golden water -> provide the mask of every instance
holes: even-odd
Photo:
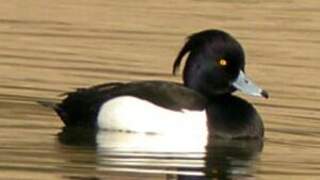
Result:
[[[187,178],[178,175],[201,175],[205,171],[212,171],[213,177],[221,171],[236,179],[320,179],[320,62],[319,58],[320,32],[320,1],[316,0],[301,1],[297,0],[236,0],[224,1],[194,0],[158,1],[144,0],[138,1],[122,0],[114,1],[92,0],[49,1],[45,0],[1,0],[0,17],[0,179],[166,179],[179,179]],[[72,139],[68,141],[60,132],[63,125],[52,111],[36,104],[35,100],[60,100],[59,94],[80,87],[84,87],[105,82],[158,79],[172,81],[180,81],[180,77],[174,77],[170,75],[172,62],[188,34],[207,28],[222,29],[234,35],[243,45],[246,51],[247,71],[251,78],[270,92],[271,98],[266,100],[240,95],[253,103],[263,117],[266,128],[266,137],[262,153],[256,150],[248,154],[245,149],[250,146],[241,144],[237,147],[224,146],[203,152],[186,148],[171,151],[162,146],[162,150],[156,145],[145,151],[139,146],[131,146],[123,147],[120,140],[137,139],[136,137],[114,136],[116,140],[111,148],[99,145],[79,144]],[[138,137],[140,141],[154,142],[153,137]],[[253,143],[253,150],[262,146]]]

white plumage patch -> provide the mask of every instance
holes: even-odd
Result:
[[[190,134],[207,135],[207,121],[206,114],[205,110],[198,111],[184,110],[180,111],[176,111],[164,108],[156,105],[148,101],[131,96],[121,96],[110,100],[103,104],[100,109],[98,115],[97,119],[99,128],[103,129],[114,130],[118,130],[138,132],[148,133],[167,134],[183,134],[185,133]]]

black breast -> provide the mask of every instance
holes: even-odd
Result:
[[[260,116],[256,110],[253,105],[242,99],[238,97],[230,95],[223,95],[209,100],[207,110],[208,122],[208,126],[210,135],[226,138],[259,138],[263,137],[264,133],[264,129],[262,120]]]

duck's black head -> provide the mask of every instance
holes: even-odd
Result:
[[[173,74],[175,74],[184,56],[189,52],[183,74],[184,85],[193,89],[207,96],[215,96],[229,94],[238,89],[248,94],[252,95],[268,97],[266,92],[253,84],[244,74],[245,62],[245,57],[244,52],[240,44],[237,40],[227,33],[219,30],[206,30],[191,35],[179,53],[174,63],[173,70]]]

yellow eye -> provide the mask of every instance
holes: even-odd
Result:
[[[228,65],[228,64],[227,60],[223,59],[220,59],[218,62],[218,63],[220,66],[224,66]]]

